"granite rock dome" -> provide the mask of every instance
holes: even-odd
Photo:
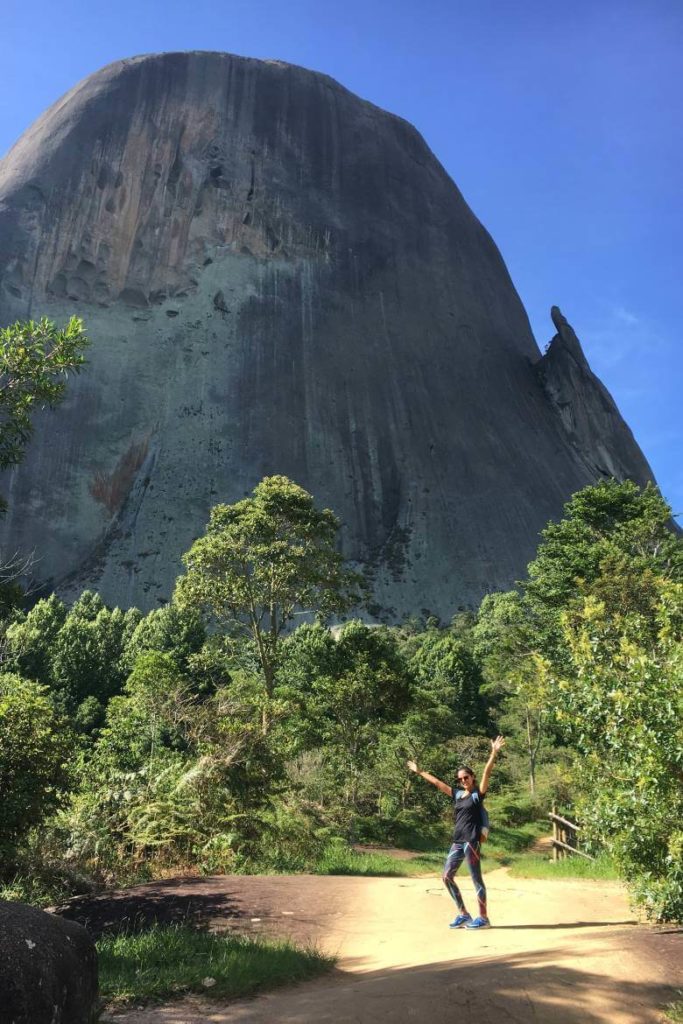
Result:
[[[498,249],[422,138],[411,125],[357,97],[326,76],[285,64],[203,52],[142,56],[110,65],[77,85],[31,126],[0,164],[0,323],[44,315],[62,321],[73,312],[84,317],[93,343],[88,370],[70,384],[68,400],[57,412],[41,414],[26,460],[4,483],[11,510],[0,526],[3,548],[36,550],[38,578],[69,596],[90,585],[108,602],[150,608],[170,595],[183,550],[202,532],[214,502],[238,500],[266,474],[287,474],[342,517],[344,552],[372,572],[378,615],[391,619],[426,610],[445,616],[520,577],[537,544],[538,532],[574,491],[602,476],[652,480],[651,470],[605,388],[591,372],[575,335],[557,309],[552,314],[558,332],[542,357]]]

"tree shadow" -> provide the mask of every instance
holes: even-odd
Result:
[[[243,919],[247,913],[241,899],[229,890],[201,885],[201,881],[195,878],[176,878],[123,890],[78,897],[55,909],[57,915],[81,924],[97,939],[104,935],[138,932],[155,925],[190,925],[195,928],[207,928],[213,919],[219,918],[229,923]]]
[[[398,1021],[435,1024],[451,1024],[458,1020],[471,1020],[483,1024],[579,1024],[642,1024],[659,1021],[661,1008],[675,996],[675,976],[668,985],[627,979],[561,963],[581,956],[575,947],[542,952],[528,952],[492,958],[480,958],[359,973],[338,972],[334,983],[320,981],[306,985],[289,994],[281,994],[248,1004],[243,1002],[221,1010],[212,1009],[209,1019],[222,1024],[261,1024],[265,1022],[292,1024],[309,1021],[319,1024],[394,1024]],[[153,1020],[159,1024],[182,1019],[162,1011]],[[344,961],[347,967],[363,970],[362,959]]]
[[[542,923],[537,924],[531,923],[507,925],[495,925],[495,931],[508,930],[563,930],[581,928],[601,928],[614,927],[637,926],[638,923],[636,919],[628,919],[623,921],[573,921],[558,923]]]

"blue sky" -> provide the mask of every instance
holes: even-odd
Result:
[[[683,512],[682,428],[679,396],[683,382],[681,335],[683,318],[681,165],[683,161],[683,3],[679,0],[493,0],[336,0],[119,0],[115,5],[89,0],[4,0],[0,44],[3,87],[0,97],[0,153],[4,153],[29,124],[76,81],[110,61],[140,53],[204,48],[285,60],[328,73],[355,92],[415,124],[497,242],[527,310],[540,347],[551,338],[550,305],[558,303],[578,333],[593,368],[609,388],[649,460],[674,512]]]

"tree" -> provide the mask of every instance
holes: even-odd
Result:
[[[56,711],[44,688],[17,675],[5,673],[0,675],[0,794],[0,858],[11,858],[19,844],[33,826],[40,824],[61,802],[69,781],[66,766],[73,744],[66,724]]]
[[[590,596],[562,618],[563,631],[570,651],[571,671],[558,681],[551,695],[556,720],[576,752],[581,773],[575,789],[577,810],[589,837],[597,840],[612,853],[634,896],[649,918],[660,921],[681,920],[683,911],[683,585],[661,579],[655,617],[654,643],[652,624],[640,611],[610,612],[604,602]]]
[[[368,626],[356,619],[344,624],[336,636],[320,625],[304,625],[288,640],[290,680],[296,679],[314,708],[310,707],[308,713],[319,743],[335,743],[342,746],[354,758],[367,758],[383,725],[399,721],[410,705],[412,682],[408,666],[401,654],[395,633],[386,628]],[[292,673],[292,661],[299,663]]]
[[[110,699],[105,724],[93,746],[84,753],[79,792],[75,794],[67,819],[72,851],[94,871],[110,873],[147,861],[166,866],[205,865],[211,870],[231,869],[237,857],[246,859],[267,846],[268,825],[263,816],[284,773],[261,729],[258,701],[252,700],[247,687],[227,686],[202,699],[169,653],[150,651],[140,654],[121,694]]]
[[[547,737],[547,685],[548,665],[539,649],[543,648],[543,631],[528,604],[517,591],[488,594],[482,601],[473,633],[474,651],[483,664],[489,691],[498,708],[499,727],[511,736],[510,747],[513,753],[517,747],[526,761],[530,795],[535,796],[538,763],[544,741]]]
[[[83,321],[73,316],[62,330],[45,318],[39,321],[19,322],[0,330],[0,470],[19,464],[32,433],[32,414],[36,408],[55,407],[63,400],[68,373],[79,371],[85,361],[84,352],[88,345]]]
[[[413,680],[395,632],[384,627],[374,627],[353,619],[335,634],[318,624],[301,626],[285,640],[277,693],[299,711],[284,721],[283,729],[295,736],[294,751],[317,750],[321,757],[316,777],[309,780],[309,788],[325,794],[333,817],[342,818],[352,832],[357,813],[376,813],[383,794],[375,772],[383,737],[393,733],[411,705]],[[405,777],[401,760],[398,772],[399,785]]]
[[[482,692],[484,680],[479,662],[460,637],[454,632],[433,629],[421,634],[417,639],[410,662],[410,667],[422,697],[421,704],[437,707],[441,706],[449,713],[441,728],[447,732],[442,738],[475,734],[486,728],[489,723],[489,712],[488,703]]]
[[[285,477],[275,476],[263,479],[250,497],[231,505],[216,505],[212,510],[206,534],[197,540],[183,559],[187,571],[177,582],[175,599],[180,607],[197,607],[233,637],[247,637],[254,645],[268,700],[272,697],[279,663],[281,638],[298,610],[325,616],[352,607],[359,578],[344,569],[342,556],[337,549],[338,520],[330,510],[318,510],[311,495]],[[268,728],[268,714],[264,711],[263,729]]]
[[[562,521],[549,524],[542,532],[537,557],[528,565],[528,578],[522,585],[525,598],[536,614],[546,617],[559,614],[578,594],[581,587],[590,586],[601,574],[601,564],[607,558],[623,557],[640,570],[650,568],[663,578],[681,579],[683,575],[683,551],[672,526],[671,510],[652,483],[641,489],[631,481],[608,480],[587,487],[573,495],[565,506]]]
[[[160,608],[150,611],[137,625],[126,648],[125,656],[127,662],[132,669],[139,654],[149,651],[156,651],[170,654],[181,671],[186,671],[191,658],[201,650],[206,638],[206,629],[198,611],[193,608],[180,608],[173,602]]]
[[[659,598],[658,581],[683,579],[683,551],[672,525],[671,510],[653,485],[641,489],[631,481],[608,480],[580,490],[566,503],[562,520],[543,529],[536,558],[528,565],[528,578],[520,584],[520,592],[488,595],[482,602],[473,635],[475,651],[484,661],[487,680],[503,699],[501,727],[523,738],[531,792],[535,791],[537,764],[551,727],[553,680],[572,671],[572,664],[562,615],[581,604],[590,593],[602,600],[609,613],[639,612],[641,629],[654,622],[654,609]]]
[[[7,628],[5,659],[7,667],[48,687],[61,708],[71,716],[75,716],[80,705],[87,700],[88,705],[79,716],[82,731],[90,731],[101,720],[107,699],[120,691],[128,673],[128,663],[124,655],[142,615],[137,609],[108,609],[96,593],[85,590],[69,610],[55,595],[40,601],[21,619]],[[99,713],[94,701],[99,704]]]
[[[34,680],[44,685],[50,685],[52,681],[51,668],[52,651],[57,636],[64,624],[67,616],[67,608],[56,595],[52,594],[49,598],[39,600],[29,612],[10,625],[6,632],[6,644],[3,660],[7,670],[18,673],[25,678]]]

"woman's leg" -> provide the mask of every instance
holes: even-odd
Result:
[[[487,918],[487,895],[481,872],[480,849],[480,843],[466,843],[464,846],[464,854],[476,892],[478,903],[478,915],[483,918]]]
[[[461,913],[466,913],[466,909],[462,897],[460,890],[455,882],[455,875],[460,867],[465,857],[465,844],[455,843],[451,846],[444,865],[443,876],[443,881],[450,895],[455,902]]]

